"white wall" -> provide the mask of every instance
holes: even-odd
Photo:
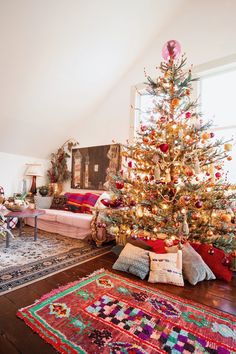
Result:
[[[112,90],[105,100],[97,105],[96,110],[91,113],[80,125],[78,136],[81,146],[86,146],[108,144],[114,139],[118,142],[125,142],[129,137],[130,111],[130,104],[131,86],[139,83],[145,81],[144,72],[144,66],[149,74],[154,78],[158,75],[155,69],[159,64],[161,60],[161,50],[164,43],[170,39],[176,39],[181,43],[183,52],[187,53],[189,67],[191,64],[198,65],[236,53],[236,42],[232,39],[236,31],[236,23],[235,19],[236,7],[236,1],[232,0],[196,0],[188,1],[184,8],[175,18],[152,43],[146,50],[143,55],[132,67],[122,79]]]
[[[41,186],[41,185],[45,184],[46,180],[46,172],[50,163],[44,159],[39,159],[31,157],[19,155],[11,154],[0,152],[0,185],[4,188],[6,196],[11,196],[15,193],[19,193],[23,191],[22,190],[23,179],[26,179],[27,185],[27,190],[31,189],[30,188],[32,179],[29,177],[24,176],[25,171],[27,166],[25,165],[28,163],[38,163],[42,164],[42,171],[45,172],[45,177],[37,177],[37,186]]]

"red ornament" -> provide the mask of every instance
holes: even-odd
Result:
[[[210,134],[211,139],[212,138],[216,135],[212,132]]]
[[[124,182],[122,181],[116,181],[116,188],[118,189],[122,189],[124,186]]]
[[[111,200],[110,203],[110,207],[112,208],[116,208],[120,206],[121,206],[122,202],[122,200],[120,199],[114,199],[116,200]]]
[[[102,199],[101,201],[104,206],[109,207],[110,207],[110,204],[111,200],[106,198],[107,199]]]
[[[199,209],[203,206],[203,203],[201,201],[197,201],[195,204],[195,207]]]
[[[220,178],[221,177],[221,173],[220,172],[216,172],[215,175],[216,178]]]
[[[230,261],[229,258],[225,257],[224,257],[222,261],[222,264],[225,266],[229,266],[230,265]]]
[[[132,168],[132,161],[129,161],[128,163],[128,167],[131,168]]]
[[[185,116],[187,119],[190,118],[191,118],[191,112],[187,112],[186,111]]]
[[[193,175],[194,174],[192,169],[188,168],[185,173],[187,175],[185,176],[192,177]]]
[[[208,250],[208,254],[213,255],[214,255],[215,252],[213,248],[211,248]]]
[[[169,149],[169,145],[166,143],[161,144],[159,145],[159,149],[164,153],[166,153]]]
[[[137,203],[133,200],[130,201],[130,206],[135,206],[136,204]]]

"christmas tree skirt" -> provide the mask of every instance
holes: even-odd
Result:
[[[235,353],[236,342],[235,323],[235,317],[230,315],[190,301],[140,284],[108,272],[101,269],[88,277],[53,291],[31,305],[18,311],[17,315],[22,319],[47,342],[51,344],[61,353],[166,353],[217,353],[226,354]]]

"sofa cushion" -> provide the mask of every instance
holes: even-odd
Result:
[[[58,213],[56,220],[57,222],[73,226],[85,229],[89,229],[93,216],[94,215],[89,214],[75,213],[67,211],[61,212],[63,213]]]
[[[57,215],[59,211],[60,213],[60,210],[48,209],[43,209],[45,210],[45,214],[39,216],[38,219],[43,220],[54,222],[56,221]]]

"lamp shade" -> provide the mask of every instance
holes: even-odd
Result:
[[[39,176],[37,177],[43,176],[42,170],[41,168],[41,164],[27,164],[27,168],[25,174],[27,176]]]

